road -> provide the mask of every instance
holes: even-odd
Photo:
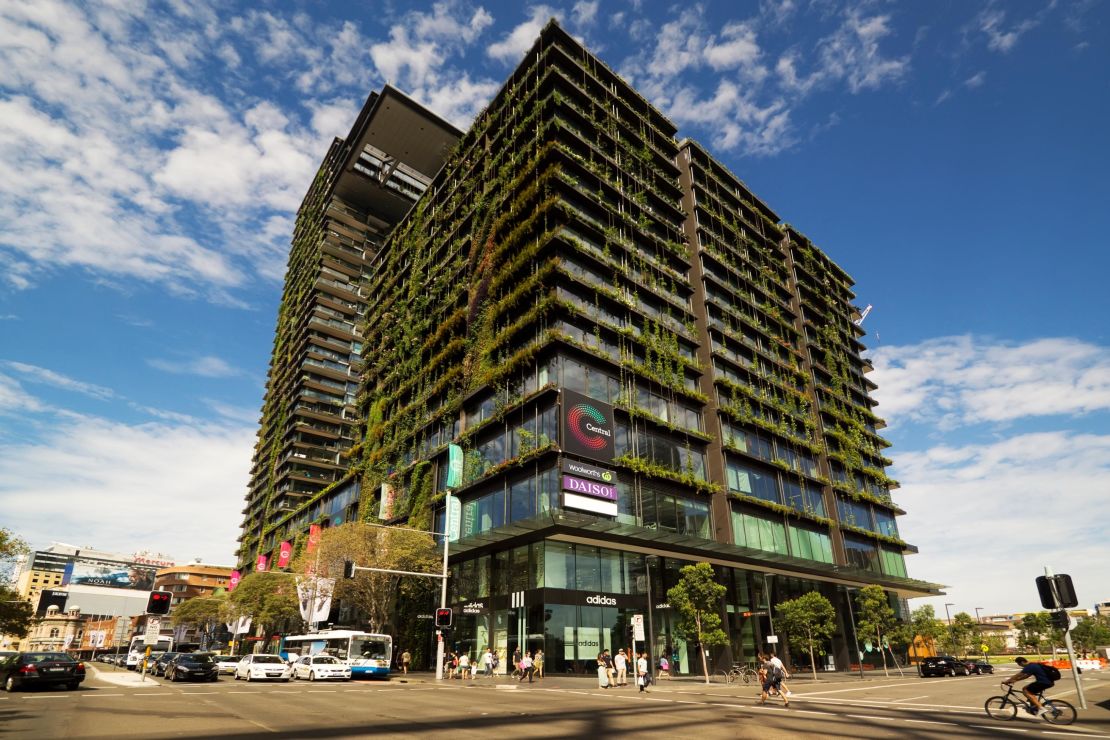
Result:
[[[1091,676],[1085,684],[1092,707],[1073,727],[1055,728],[1040,720],[992,721],[982,711],[983,699],[995,693],[1001,676],[874,680],[843,679],[815,684],[796,679],[790,709],[779,703],[757,706],[754,686],[708,686],[686,681],[664,682],[649,694],[640,694],[635,687],[601,691],[587,679],[550,678],[532,685],[486,680],[437,683],[420,678],[385,682],[248,684],[223,677],[215,684],[150,684],[143,688],[112,684],[106,672],[90,677],[79,691],[31,691],[0,695],[0,737],[71,738],[79,740],[98,738],[293,738],[428,737],[450,733],[451,738],[603,738],[629,733],[710,739],[823,737],[882,738],[998,737],[1011,734],[1029,737],[1110,737],[1110,676]],[[1063,681],[1052,694],[1076,702]]]

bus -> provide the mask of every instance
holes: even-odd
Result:
[[[137,670],[146,652],[147,645],[145,643],[144,635],[139,634],[132,637],[128,650],[126,661],[126,667],[133,670]],[[172,635],[159,635],[155,644],[150,645],[151,653],[166,652],[173,650],[174,642]]]
[[[392,639],[389,635],[350,630],[325,630],[304,635],[284,636],[279,651],[287,660],[294,661],[299,657],[324,653],[332,656],[351,666],[352,678],[388,678],[392,661]]]

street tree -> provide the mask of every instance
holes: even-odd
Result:
[[[835,631],[835,609],[829,600],[819,592],[811,591],[795,599],[777,604],[778,622],[790,637],[792,643],[803,646],[809,653],[814,680],[817,680],[815,652]]]
[[[230,616],[231,604],[226,592],[221,591],[210,597],[198,597],[185,600],[174,608],[171,617],[171,622],[174,627],[187,626],[193,626],[201,635],[201,650],[208,650],[212,637],[219,624],[228,620]]]
[[[34,617],[34,610],[32,605],[22,598],[9,581],[12,566],[18,556],[27,554],[30,549],[24,541],[5,528],[0,528],[0,634],[7,634],[21,638],[28,634]]]
[[[886,592],[879,585],[870,585],[860,589],[857,595],[859,629],[863,634],[875,635],[877,647],[882,658],[884,674],[889,676],[884,645],[884,636],[896,624],[895,613],[889,602]]]
[[[253,628],[264,637],[269,638],[279,627],[290,625],[299,631],[302,622],[300,614],[295,582],[287,573],[265,571],[251,573],[242,578],[235,589],[228,597],[227,616],[231,619],[251,617]]]
[[[977,624],[974,618],[965,612],[959,612],[952,619],[951,624],[946,626],[946,641],[953,656],[966,656],[970,644],[977,632]]]
[[[1074,647],[1083,654],[1093,651],[1100,646],[1110,645],[1110,617],[1100,615],[1082,619],[1071,632]]]
[[[716,582],[714,571],[708,563],[703,562],[682,567],[678,583],[666,592],[668,601],[680,617],[675,630],[687,640],[698,645],[705,681],[709,684],[709,673],[704,648],[726,644],[728,639],[721,625],[721,601],[727,591],[726,587]]]
[[[1040,654],[1043,644],[1050,638],[1052,629],[1047,612],[1037,612],[1023,615],[1018,625],[1019,629],[1019,638],[1022,645]]]
[[[920,672],[920,657],[917,651],[918,639],[926,649],[931,649],[935,652],[937,639],[943,629],[937,618],[933,605],[926,604],[911,611],[910,630],[913,634],[910,637],[912,651]]]
[[[353,522],[324,530],[314,553],[302,552],[293,564],[294,572],[313,572],[335,580],[333,595],[354,607],[365,616],[371,633],[384,630],[399,602],[429,604],[439,585],[438,579],[387,573],[360,571],[351,579],[342,579],[344,562],[349,560],[360,566],[432,574],[442,573],[442,553],[430,533],[406,529],[375,526],[361,522]]]

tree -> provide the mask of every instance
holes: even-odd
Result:
[[[782,602],[775,607],[778,613],[779,623],[791,638],[791,642],[804,646],[809,653],[814,680],[817,679],[815,660],[815,650],[821,646],[824,640],[830,638],[835,630],[835,609],[829,600],[818,592],[812,591],[795,599]]]
[[[9,584],[10,570],[16,557],[29,552],[28,544],[5,528],[0,528],[0,634],[7,634],[22,638],[28,634],[34,615],[34,607],[25,600],[20,598],[20,594]]]
[[[295,582],[287,573],[264,571],[251,573],[243,578],[228,598],[227,616],[232,619],[243,617],[250,617],[254,628],[264,636],[269,637],[282,625],[291,622],[299,627],[301,620]]]
[[[1082,619],[1071,632],[1074,647],[1083,654],[1088,653],[1103,645],[1110,645],[1110,617],[1100,615]]]
[[[323,530],[316,552],[302,552],[294,563],[294,572],[308,572],[314,569],[318,574],[336,578],[333,594],[365,614],[371,632],[381,632],[394,614],[399,600],[407,600],[427,604],[439,582],[426,578],[385,573],[358,571],[353,579],[342,579],[344,561],[353,561],[359,566],[433,574],[441,573],[443,552],[437,547],[431,534],[407,529],[380,527],[358,521]]]
[[[941,632],[942,628],[936,617],[933,605],[924,605],[911,612],[910,629],[912,633],[910,639],[913,653],[920,669],[920,657],[917,653],[917,641],[919,637],[923,645],[927,647],[931,645],[934,652],[937,639]]]
[[[967,654],[969,645],[977,632],[977,623],[967,612],[960,612],[953,617],[951,624],[946,626],[945,632],[946,636],[946,642],[952,655],[958,656]]]
[[[688,641],[695,642],[699,647],[705,682],[709,684],[709,676],[704,647],[727,644],[727,636],[721,627],[720,604],[727,590],[725,586],[717,583],[713,569],[707,562],[681,567],[679,582],[667,592],[667,600],[680,616],[675,630]]]
[[[884,674],[889,676],[884,645],[884,636],[895,623],[895,613],[889,602],[886,592],[878,585],[872,585],[861,588],[857,594],[858,618],[860,632],[867,634],[873,634],[876,638],[878,649],[882,658]]]
[[[171,622],[174,627],[186,625],[195,627],[202,635],[201,650],[207,650],[213,633],[218,625],[228,619],[231,605],[226,592],[221,592],[217,595],[188,599],[175,607],[171,615]]]
[[[1040,654],[1042,645],[1050,635],[1052,629],[1047,612],[1024,614],[1018,624],[1020,632],[1020,641],[1022,645]]]

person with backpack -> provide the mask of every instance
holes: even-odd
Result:
[[[789,701],[782,687],[782,682],[785,677],[785,669],[781,661],[771,655],[760,653],[759,657],[762,662],[767,677],[763,680],[760,701],[761,705],[765,703],[772,690],[777,691],[782,698],[785,706],[789,707]]]
[[[1014,660],[1020,669],[1018,673],[1001,683],[1012,686],[1015,682],[1031,677],[1035,681],[1022,687],[1022,692],[1037,709],[1036,716],[1041,716],[1049,711],[1041,702],[1038,695],[1047,689],[1052,687],[1060,677],[1059,671],[1053,666],[1030,662],[1026,657],[1019,657]]]

